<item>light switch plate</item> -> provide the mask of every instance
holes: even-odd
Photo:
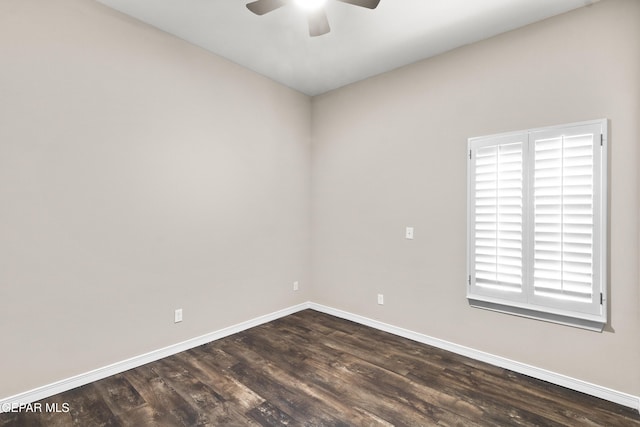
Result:
[[[414,228],[412,227],[406,227],[406,230],[405,235],[406,239],[413,239],[414,237]]]

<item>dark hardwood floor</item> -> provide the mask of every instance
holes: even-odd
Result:
[[[427,426],[436,425],[483,426],[640,426],[640,417],[636,411],[615,404],[360,325],[310,310],[306,310],[220,340],[43,400],[41,406],[68,403],[70,411],[60,413],[0,414],[0,426],[250,426],[254,425],[327,426]]]

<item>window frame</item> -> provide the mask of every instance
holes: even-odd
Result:
[[[602,331],[608,320],[607,303],[608,272],[607,265],[608,243],[608,119],[600,119],[469,138],[467,149],[467,299],[472,307],[485,309],[597,331]],[[560,304],[558,298],[550,298],[551,304],[545,304],[545,298],[534,296],[533,269],[534,262],[533,243],[534,228],[533,207],[534,142],[536,134],[562,135],[564,131],[571,135],[571,130],[577,128],[590,128],[593,132],[593,178],[594,182],[593,195],[593,238],[592,261],[593,274],[591,302]],[[475,263],[475,162],[474,151],[479,148],[522,139],[523,146],[522,153],[523,181],[522,195],[523,199],[522,222],[522,290],[520,295],[509,295],[503,291],[493,291],[476,286]],[[600,132],[600,143],[596,140]]]

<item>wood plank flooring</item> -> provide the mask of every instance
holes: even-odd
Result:
[[[69,403],[69,413],[0,414],[0,426],[258,426],[433,426],[640,426],[640,415],[634,410],[496,367],[311,310],[306,310],[246,331],[46,399],[40,404]]]

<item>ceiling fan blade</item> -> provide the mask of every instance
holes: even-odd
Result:
[[[371,9],[375,9],[378,5],[380,2],[380,0],[337,0],[339,1],[350,4],[354,5]]]
[[[246,4],[246,7],[252,12],[258,15],[263,15],[276,9],[280,8],[286,4],[285,0],[259,0]]]
[[[326,14],[323,8],[308,15],[309,31],[309,36],[314,37],[319,36],[330,32],[330,28]]]

